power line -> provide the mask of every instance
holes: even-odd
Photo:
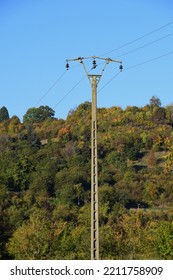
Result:
[[[166,24],[137,38],[121,46],[103,54],[104,55],[105,55],[120,49],[138,41],[164,28],[165,28],[170,25],[173,24],[173,21],[171,21]],[[134,49],[128,52],[122,54],[118,56],[118,57],[126,55],[141,49],[146,47],[157,42],[166,38],[173,35],[173,33],[171,33],[167,35],[148,43],[140,47]],[[36,106],[42,101],[61,79],[65,74],[67,70],[65,70],[60,76],[49,88],[39,100],[35,105]],[[125,69],[123,70],[129,70],[133,68],[138,67],[142,65],[153,61],[161,58],[170,54],[172,54],[172,52],[170,52],[166,54],[160,56],[143,62],[132,66]],[[78,85],[83,80],[85,76],[67,92],[55,105],[54,108],[60,104]],[[120,73],[116,73],[98,92],[102,91],[105,87],[115,79],[119,74]],[[77,65],[73,66],[73,67],[77,67]]]
[[[127,68],[123,68],[125,69],[122,71],[127,71],[132,69],[135,68],[139,67],[143,65],[151,62],[162,58],[169,55],[173,54],[173,51],[166,53],[157,57],[152,58],[143,62],[133,65]],[[100,90],[98,90],[98,94],[100,92],[115,79],[120,73],[121,72],[117,72]]]
[[[136,64],[126,68],[124,68],[124,71],[127,71],[132,69],[135,68],[139,67],[143,65],[151,62],[162,58],[169,55],[173,54],[173,51],[166,53],[157,57],[152,58],[143,62]],[[71,93],[81,82],[85,77],[85,75],[68,91],[58,102],[57,102],[53,108],[54,109]],[[97,92],[99,93],[108,85],[121,73],[119,72],[117,72],[106,84],[102,86],[102,88]],[[91,101],[91,100],[92,99],[88,100]]]
[[[99,93],[109,84],[120,74],[119,70],[107,83],[103,86],[102,87],[99,91],[98,89],[98,93]]]
[[[104,54],[105,55],[120,49],[133,43],[154,33],[172,24],[173,24],[173,21],[171,21],[166,24],[160,27],[137,38],[136,39],[129,42]],[[38,101],[35,105],[36,106],[47,96],[49,92],[53,89],[66,73],[66,69],[55,81],[48,89]],[[118,57],[126,55],[141,49],[146,47],[157,42],[166,38],[172,35],[173,35],[173,33],[171,33],[167,35],[151,42],[128,52],[122,54],[118,56]],[[67,92],[55,106],[55,107],[62,102],[65,98],[65,97],[69,95],[72,90],[76,88],[76,87],[80,81],[68,92]],[[116,75],[111,78],[111,79],[100,91],[113,80],[116,76]],[[146,62],[141,63],[144,64],[148,62]],[[77,65],[76,65],[72,67],[77,67]],[[132,66],[133,68],[138,66]],[[136,65],[140,65],[142,64],[138,64]]]
[[[132,69],[135,68],[139,67],[143,65],[151,62],[162,58],[169,55],[173,54],[173,51],[166,53],[157,57],[152,58],[143,62],[136,64],[126,68],[124,68],[124,71],[127,71]],[[85,74],[69,91],[59,100],[53,108],[53,109],[57,107],[73,90],[78,86],[85,77]],[[100,92],[116,78],[120,73],[121,72],[117,72],[105,85],[104,84],[100,90],[98,90],[98,94]],[[89,102],[91,100],[90,98]]]
[[[124,71],[127,71],[140,66],[151,62],[162,58],[169,55],[173,54],[173,51],[171,51],[169,52],[164,54],[150,59],[140,63],[134,65],[124,69]]]
[[[53,109],[57,107],[71,92],[80,84],[85,77],[87,75],[84,75],[70,90],[57,102],[53,108]],[[92,69],[92,68],[87,72],[90,73]],[[102,63],[97,64],[100,65],[104,63]],[[71,67],[74,68],[74,67],[75,66]]]
[[[125,47],[138,41],[154,33],[159,31],[164,28],[172,24],[173,24],[173,21],[171,21],[166,24],[162,26],[147,33],[142,36],[141,36],[137,38],[122,45],[121,46],[111,50],[101,55],[103,56],[118,50]]]
[[[53,108],[54,109],[69,95],[82,81],[85,77],[85,75],[70,89],[58,102],[57,102]]]
[[[63,77],[67,71],[66,69],[55,81],[54,83],[53,81],[53,83],[43,95],[37,102],[34,107],[36,107],[48,94]]]
[[[117,55],[117,57],[121,57],[134,52],[146,47],[148,47],[148,46],[153,44],[157,42],[165,39],[173,35],[173,33],[171,33],[169,34],[164,36],[148,43],[141,46],[130,51],[124,53],[120,55]]]

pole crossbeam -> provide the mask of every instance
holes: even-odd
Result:
[[[123,68],[122,65],[122,61],[116,60],[114,60],[110,58],[103,58],[96,56],[93,56],[89,57],[80,57],[72,59],[67,59],[66,62],[67,62],[66,67],[68,71],[69,67],[69,66],[68,62],[72,61],[76,61],[80,62],[83,66],[87,77],[91,85],[92,89],[92,110],[91,115],[92,113],[91,134],[91,260],[99,260],[99,217],[98,194],[98,166],[97,143],[97,86],[102,76],[107,64],[111,62],[116,62],[120,64],[120,70],[121,72]],[[93,61],[93,65],[92,69],[95,69],[97,66],[95,59],[98,59],[105,60],[105,64],[100,75],[96,75],[96,74],[93,75],[89,74],[83,62],[83,60],[87,59],[91,59],[92,57]]]
[[[114,60],[110,58],[104,58],[97,56],[89,56],[87,57],[80,57],[72,59],[66,59],[67,62],[73,61],[77,61],[81,62],[82,60],[91,59],[98,59],[107,61],[109,63],[110,62],[114,62],[121,63],[122,65],[122,61],[120,60]]]

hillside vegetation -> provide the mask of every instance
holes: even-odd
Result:
[[[10,118],[5,107],[0,108],[0,259],[17,259],[21,260],[30,259],[90,259],[90,204],[91,164],[90,160],[91,112],[91,105],[88,101],[70,111],[66,120],[54,118],[54,111],[47,106],[28,109],[22,123],[16,115]],[[149,104],[141,108],[129,106],[124,110],[119,107],[103,108],[98,108],[98,158],[99,180],[100,259],[173,259],[173,105],[162,107],[159,98],[152,97]]]

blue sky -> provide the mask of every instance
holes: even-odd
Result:
[[[76,0],[0,0],[0,107],[6,106],[11,116],[16,115],[22,120],[24,115],[29,108],[47,105],[55,110],[57,118],[66,118],[69,111],[85,101],[91,101],[91,88],[81,64],[77,62],[70,63],[70,70],[65,72],[66,59],[91,56],[109,57],[113,59],[122,59],[124,71],[117,76],[119,64],[111,63],[107,66],[98,86],[98,107],[122,106],[123,110],[127,106],[143,106],[149,103],[149,99],[154,95],[159,97],[163,106],[173,103],[173,80],[172,76],[173,54],[173,0],[124,0],[120,1],[112,0],[103,1],[99,0],[86,0],[82,1]],[[91,68],[92,61],[86,60],[87,70]],[[92,73],[100,74],[102,64]]]

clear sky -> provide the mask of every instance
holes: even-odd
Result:
[[[173,59],[173,0],[105,0],[80,0],[0,0],[0,107],[6,106],[11,116],[16,115],[22,120],[24,115],[29,108],[47,105],[55,110],[57,118],[66,118],[69,111],[85,101],[91,101],[91,88],[81,64],[77,62],[70,63],[70,70],[65,72],[66,59],[79,57],[96,56],[109,57],[113,59],[122,59],[124,71],[117,76],[119,65],[111,62],[107,67],[98,87],[98,107],[120,106],[124,109],[127,105],[143,106],[149,103],[149,99],[154,95],[159,97],[163,106],[173,103],[173,77],[172,73]],[[90,73],[100,74],[102,64]],[[87,69],[91,68],[92,61],[86,60]]]

